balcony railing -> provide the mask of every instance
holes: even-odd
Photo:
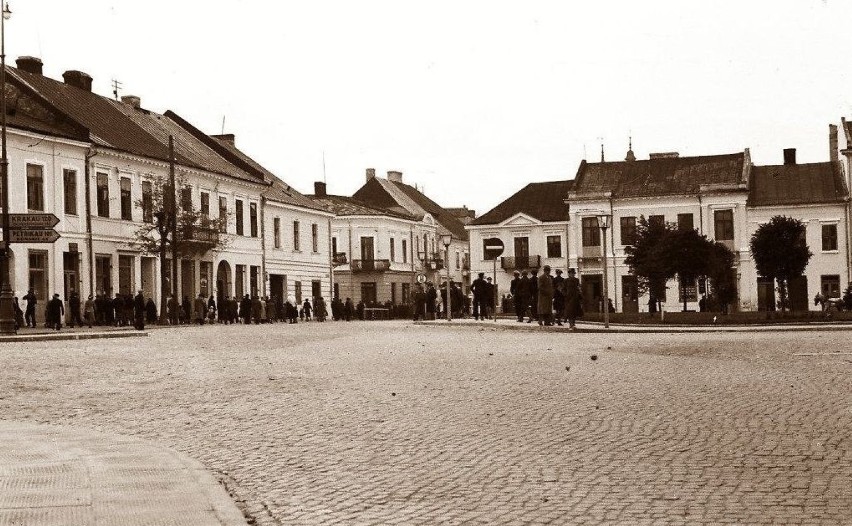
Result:
[[[352,272],[366,272],[375,271],[382,272],[390,269],[390,261],[386,259],[376,259],[372,260],[352,260],[351,265]]]
[[[507,270],[522,269],[539,268],[541,264],[541,258],[538,254],[533,256],[523,256],[501,257],[501,268]]]
[[[333,254],[332,263],[335,266],[343,265],[348,262],[347,257],[347,252],[338,252]]]
[[[581,257],[588,258],[598,258],[602,257],[602,253],[601,246],[597,245],[598,246],[583,246],[582,248]]]

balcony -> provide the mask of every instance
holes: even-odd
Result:
[[[537,255],[532,256],[501,257],[501,268],[507,270],[539,268],[541,265],[541,257]]]
[[[601,246],[597,245],[598,246],[583,246],[581,252],[581,257],[585,258],[596,259],[602,257],[602,253]]]
[[[386,259],[376,259],[372,260],[352,260],[351,267],[352,272],[383,272],[390,269],[390,261]]]
[[[337,252],[333,254],[332,263],[333,266],[338,266],[343,265],[348,263],[347,256],[347,252]]]

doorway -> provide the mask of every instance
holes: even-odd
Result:
[[[774,279],[758,278],[757,282],[758,304],[758,311],[774,311],[776,306],[775,292]]]
[[[807,276],[800,276],[789,280],[789,295],[790,307],[792,311],[807,311],[809,304]]]
[[[231,293],[232,283],[230,266],[228,262],[223,260],[218,264],[216,278],[216,290],[217,302],[221,302],[225,297],[229,297]]]
[[[79,262],[80,260],[78,252],[63,252],[63,259],[64,283],[64,301],[68,301],[72,292],[76,292],[80,296],[79,285]]]
[[[581,276],[581,290],[583,298],[583,309],[587,312],[601,312],[602,290],[602,276],[597,273],[592,275],[585,275]]]
[[[627,313],[639,313],[638,292],[638,284],[636,276],[628,275],[622,277],[622,312]]]
[[[95,288],[97,293],[107,297],[112,297],[111,272],[111,255],[96,255],[95,260]]]
[[[181,297],[192,299],[196,296],[195,289],[195,261],[191,260],[181,260]]]

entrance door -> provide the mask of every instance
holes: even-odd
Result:
[[[789,295],[791,310],[794,311],[808,311],[809,302],[807,280],[805,275],[789,280]]]
[[[216,283],[217,297],[217,301],[221,301],[225,297],[231,295],[232,282],[230,265],[225,261],[220,261],[217,268]]]
[[[602,288],[602,275],[583,275],[581,278],[581,290],[583,298],[583,307],[586,312],[601,312]]]
[[[64,281],[64,301],[68,301],[72,292],[77,292],[79,296],[79,253],[75,252],[63,252],[63,259]]]
[[[119,293],[123,296],[129,295],[133,296],[134,290],[133,290],[135,281],[134,270],[135,260],[134,256],[124,255],[119,255]]]
[[[758,278],[757,282],[758,302],[758,311],[774,311],[776,303],[774,280],[763,278]]]
[[[186,297],[191,300],[196,296],[195,289],[195,261],[189,260],[181,260],[181,298]]]
[[[147,298],[155,298],[159,295],[156,292],[155,278],[156,258],[150,257],[143,257],[141,261],[141,280],[143,295]]]
[[[37,322],[41,322],[44,320],[43,316],[46,303],[52,298],[49,294],[48,271],[48,255],[46,251],[30,251],[28,256],[29,258],[29,289],[33,290],[36,296],[37,303],[35,313]]]
[[[272,295],[277,298],[281,298],[286,300],[284,295],[285,291],[284,282],[284,276],[276,274],[270,274],[270,291]]]
[[[95,272],[96,292],[109,298],[111,298],[113,294],[113,290],[111,282],[111,256],[107,255],[96,255],[95,260]]]
[[[628,275],[622,277],[622,311],[625,313],[639,313],[638,298],[638,285],[636,276]]]

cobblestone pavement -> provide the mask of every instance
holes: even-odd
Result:
[[[852,370],[848,332],[705,334],[576,334],[503,331],[477,327],[414,326],[403,322],[208,327],[152,332],[148,338],[34,343],[24,347],[0,346],[0,415],[5,419],[67,424],[153,439],[199,460],[222,480],[247,515],[258,524],[703,524],[736,523],[845,524],[852,522]]]

